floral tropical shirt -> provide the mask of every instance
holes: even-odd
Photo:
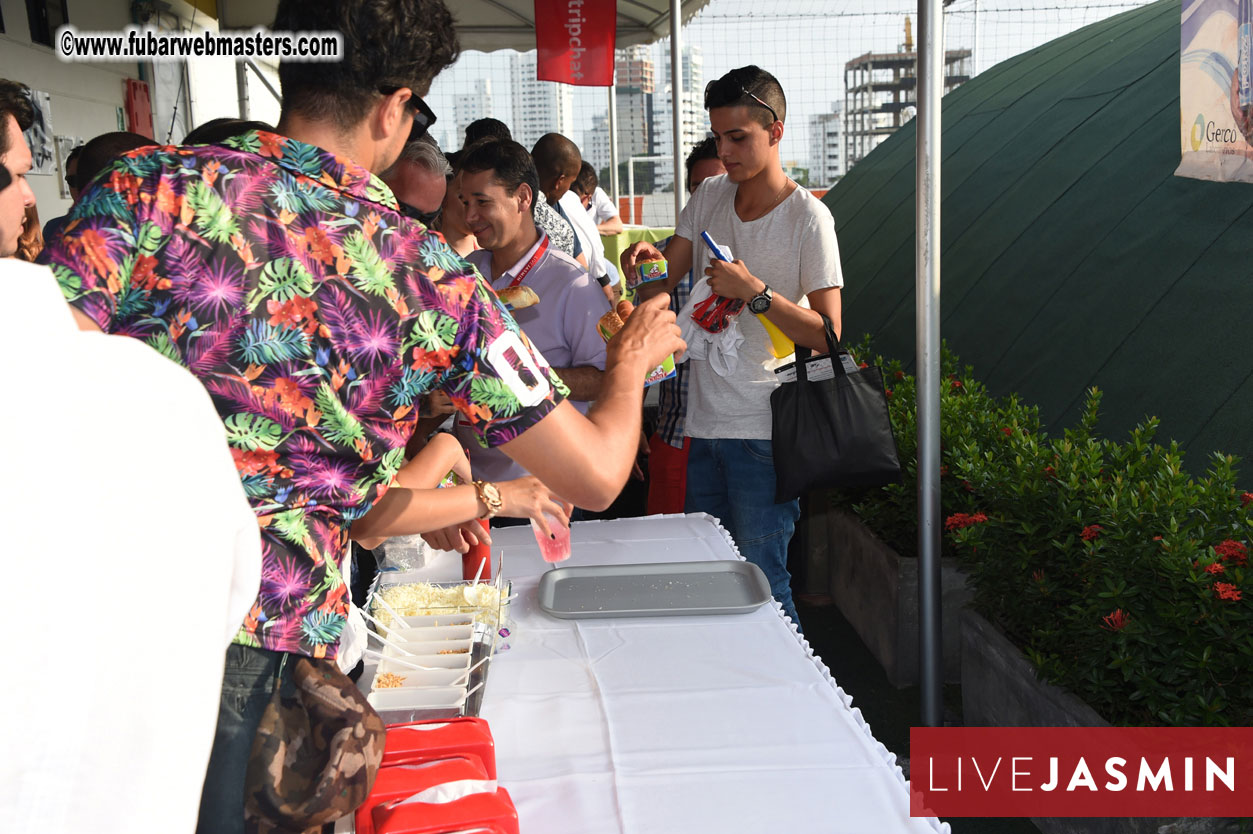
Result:
[[[260,592],[235,642],[316,657],[334,657],[349,604],[341,567],[350,525],[380,498],[402,462],[403,448],[416,423],[418,398],[436,387],[447,392],[487,446],[505,443],[544,417],[568,392],[480,277],[434,233],[400,215],[392,191],[359,165],[307,144],[268,132],[250,132],[218,145],[144,148],[123,156],[87,191],[45,253],[67,298],[108,332],[139,338],[201,379],[217,407],[245,490],[263,531],[263,573]],[[197,477],[174,466],[169,483],[153,484],[153,489],[178,489],[178,477]]]

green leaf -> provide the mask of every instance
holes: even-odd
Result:
[[[319,388],[315,398],[316,405],[323,415],[319,428],[322,434],[329,442],[345,446],[351,446],[353,441],[362,439],[364,435],[363,428],[358,420],[348,412],[329,384],[324,382]]]
[[[372,243],[361,232],[355,231],[345,237],[343,244],[344,251],[350,262],[350,274],[356,286],[363,292],[385,297],[387,291],[396,289],[391,267],[386,264]]]
[[[240,233],[233,213],[214,189],[201,179],[194,179],[189,186],[185,198],[194,211],[193,225],[208,239],[217,243],[226,243],[235,235]]]
[[[146,344],[155,349],[160,353],[168,358],[177,363],[182,364],[182,358],[166,331],[162,330],[146,340]]]
[[[82,295],[82,280],[75,272],[60,264],[52,264],[52,270],[63,294],[67,299],[72,301]]]
[[[236,413],[224,420],[229,444],[235,447],[250,450],[263,449],[272,452],[281,441],[283,432],[279,424],[263,416],[245,413]]]
[[[251,364],[266,365],[287,361],[311,355],[308,337],[302,330],[297,329],[273,327],[264,321],[257,320],[252,322],[240,341],[239,350],[245,360]]]
[[[306,511],[302,509],[292,509],[277,513],[273,517],[272,524],[282,538],[296,545],[302,545],[309,536],[309,530],[306,523]]]
[[[415,344],[428,351],[445,350],[451,349],[454,343],[457,331],[458,323],[454,318],[434,310],[428,309],[423,311],[415,318],[410,336],[405,341],[402,350],[406,350]]]
[[[477,403],[484,405],[490,409],[494,417],[507,417],[516,414],[520,407],[517,397],[499,377],[475,376],[472,381],[471,392],[472,399]]]
[[[342,616],[316,610],[305,615],[301,622],[301,629],[305,637],[309,642],[321,645],[330,644],[338,640],[346,622]],[[328,565],[334,560],[327,559]]]
[[[279,258],[268,262],[263,269],[256,286],[249,294],[246,300],[247,311],[252,312],[262,300],[268,296],[283,303],[296,295],[307,296],[312,295],[314,288],[314,278],[300,261],[290,258]]]
[[[140,229],[135,242],[136,247],[140,254],[151,256],[155,255],[160,248],[163,238],[163,234],[159,226],[151,221],[146,221]]]

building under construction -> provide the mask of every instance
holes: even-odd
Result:
[[[845,84],[846,94],[844,112],[845,170],[856,164],[880,143],[913,117],[916,112],[916,87],[917,55],[914,51],[910,18],[905,17],[905,41],[896,53],[868,53],[848,61],[845,66]],[[944,92],[948,93],[970,78],[971,49],[946,50]]]

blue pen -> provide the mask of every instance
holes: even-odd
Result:
[[[701,238],[710,249],[713,257],[718,260],[729,261],[730,259],[724,256],[721,248],[714,240],[707,231],[701,231]]]

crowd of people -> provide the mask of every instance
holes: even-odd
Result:
[[[421,98],[459,53],[452,18],[442,0],[357,0],[314,4],[280,0],[275,30],[343,32],[344,61],[281,63],[282,111],[277,125],[221,118],[197,127],[176,147],[120,131],[96,136],[65,161],[73,209],[39,229],[23,131],[32,117],[19,82],[0,79],[0,263],[13,293],[3,337],[45,357],[33,395],[53,404],[53,454],[41,443],[12,456],[10,508],[26,521],[31,546],[73,516],[93,526],[62,547],[70,594],[95,598],[103,552],[114,578],[107,637],[134,646],[134,667],[103,670],[96,689],[118,686],[115,732],[81,732],[63,741],[101,764],[126,732],[144,741],[130,746],[155,772],[168,761],[159,802],[142,779],[125,789],[83,791],[101,806],[59,805],[61,830],[100,826],[113,808],[119,829],[231,832],[285,823],[252,800],[269,750],[253,743],[266,706],[305,662],[330,677],[350,615],[347,552],[400,535],[422,534],[434,547],[462,551],[491,537],[479,520],[562,523],[610,505],[644,457],[649,473],[648,512],[706,512],[722,520],[746,558],[762,567],[781,606],[797,625],[785,555],[799,512],[796,502],[775,505],[769,402],[775,382],[763,317],[796,343],[824,352],[823,314],[840,330],[840,266],[832,217],[779,163],[787,101],[777,79],[757,66],[732,70],[705,90],[711,133],[686,159],[687,204],[668,242],[635,244],[610,264],[601,236],[622,231],[621,219],[574,142],[553,132],[526,149],[494,118],[469,125],[462,149],[443,151],[426,132],[437,117]],[[736,361],[684,360],[678,316],[705,280],[716,295],[745,303]],[[5,773],[0,812],[48,831],[46,798],[61,775],[50,757]],[[608,343],[596,329],[639,262],[661,256],[669,263],[667,281],[642,286],[639,305]],[[160,722],[143,719],[153,687],[136,692],[121,682],[147,678],[146,669],[184,675]],[[664,381],[651,438],[642,419],[645,374],[672,353],[681,360],[675,378]],[[19,600],[13,622],[40,621],[39,599]],[[703,231],[732,250],[733,260],[714,259],[699,241]],[[67,705],[31,695],[23,705],[38,715]],[[14,726],[6,750],[36,743]],[[47,666],[32,647],[27,669]]]

